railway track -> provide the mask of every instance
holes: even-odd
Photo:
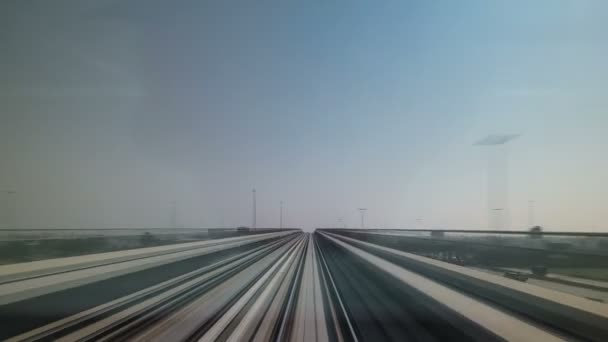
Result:
[[[314,234],[288,232],[256,235],[238,240],[222,239],[191,249],[176,248],[174,253],[163,254],[169,261],[142,270],[136,267],[130,274],[116,274],[78,286],[72,286],[0,305],[0,317],[3,323],[27,319],[26,312],[35,315],[36,304],[46,302],[58,305],[46,309],[60,312],[43,320],[35,318],[33,323],[3,329],[1,338],[10,341],[199,341],[387,341],[391,340],[438,341],[521,341],[608,340],[608,309],[604,304],[558,293],[395,250],[331,232],[321,230]],[[140,285],[105,297],[93,292],[101,281],[109,290],[125,281],[141,281]],[[73,298],[99,298],[72,310],[62,310],[60,299],[69,300],[71,294]],[[63,269],[61,273],[40,270],[39,280],[82,271],[77,262],[71,260],[73,270]],[[155,252],[148,257],[132,259],[116,259],[118,263],[130,263],[160,257]],[[32,280],[13,274],[11,287]],[[175,258],[175,253],[193,253],[189,258]],[[108,265],[107,260],[92,267],[104,270]],[[514,303],[528,302],[519,308]],[[168,270],[182,270],[168,274]]]

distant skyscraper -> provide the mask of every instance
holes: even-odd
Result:
[[[476,146],[483,146],[487,147],[487,189],[488,223],[489,228],[499,230],[509,229],[510,225],[509,196],[508,157],[508,147],[507,143],[520,135],[490,135],[474,144]]]

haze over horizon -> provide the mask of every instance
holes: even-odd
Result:
[[[14,200],[16,227],[30,228],[168,227],[172,200],[177,202],[179,223],[187,227],[233,227],[251,224],[251,188],[257,188],[257,227],[279,226],[279,201],[285,201],[284,226],[312,228],[339,225],[340,218],[350,227],[359,227],[359,208],[365,206],[367,227],[473,229],[486,229],[486,151],[472,144],[489,134],[522,134],[509,144],[511,229],[528,229],[528,201],[535,201],[535,222],[549,230],[607,231],[608,117],[608,78],[607,1],[562,0],[492,2],[470,1],[307,2],[296,4],[274,1],[233,6],[186,0],[169,2],[56,0],[27,2],[7,1],[0,3],[0,20],[6,25],[0,35],[0,190],[14,190],[17,194],[0,193],[3,203]]]

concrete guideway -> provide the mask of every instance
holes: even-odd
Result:
[[[0,266],[0,284],[30,277],[35,277],[79,269],[138,259],[201,248],[242,241],[253,241],[267,238],[270,236],[281,236],[292,233],[288,231],[284,232],[263,234],[202,241],[176,244],[119,251],[70,257],[43,260],[31,262],[5,265]]]
[[[13,307],[0,318],[18,320],[14,316],[46,303],[57,303],[71,294],[96,298],[95,284],[107,283],[108,288],[119,287],[121,277],[142,281],[142,285],[103,300],[97,300],[40,324],[31,324],[11,329],[11,334],[2,336],[10,341],[244,341],[360,341],[409,340],[518,341],[607,340],[608,317],[605,305],[436,260],[367,242],[337,233],[320,230],[315,233],[283,232],[262,238],[262,234],[246,239],[187,250],[178,250],[171,255],[185,258],[160,265],[153,265],[161,255],[153,255],[124,263],[146,260],[153,266],[143,271],[131,268],[123,275],[32,297],[0,305],[0,316],[4,307]],[[70,279],[70,272],[40,277],[62,277]],[[46,308],[60,310],[51,304]]]
[[[341,241],[334,235],[326,234],[328,239],[379,269],[395,277],[408,286],[414,287],[424,294],[440,302],[448,308],[457,312],[503,339],[511,341],[528,339],[538,341],[562,341],[561,338],[547,332],[491,306],[485,304],[417,274],[409,271],[358,248]]]
[[[32,340],[51,337],[53,333],[61,330],[65,330],[95,317],[107,314],[117,308],[129,308],[121,312],[122,315],[130,315],[147,310],[157,303],[178,293],[184,289],[189,289],[213,277],[217,274],[223,272],[228,268],[235,265],[237,261],[244,263],[262,253],[266,250],[275,246],[281,242],[276,242],[269,245],[256,248],[250,251],[244,252],[210,265],[155,285],[95,307],[33,330],[15,337],[9,340],[17,341]],[[116,321],[117,317],[111,317],[103,321],[99,321],[90,328],[101,330],[105,329],[111,326],[112,322]],[[148,296],[156,294],[158,295],[151,298]],[[141,299],[150,298],[142,302]]]
[[[82,257],[87,264],[93,259],[104,260],[104,263],[85,267],[81,267],[82,263],[75,263],[72,258],[66,262],[69,268],[61,272],[42,275],[0,284],[0,305],[14,302],[98,281],[182,260],[211,253],[228,248],[236,247],[241,245],[283,236],[294,233],[275,233],[237,238],[221,239],[214,241],[205,241],[194,245],[189,243],[187,247],[176,245],[170,246],[171,248],[159,248],[164,252],[159,255],[157,247],[152,251],[146,249],[111,253],[111,258],[106,255],[100,256],[96,255]],[[62,259],[47,261],[51,265],[62,265]],[[29,266],[28,270],[41,267],[37,264],[34,268]],[[140,257],[132,258],[133,254]]]
[[[558,331],[562,334],[593,340],[604,340],[608,333],[608,308],[605,304],[557,291],[513,280],[445,262],[367,242],[343,235],[324,232],[322,234],[363,250],[392,263],[472,297],[479,301],[487,302],[511,315],[534,321],[536,325],[545,329]]]

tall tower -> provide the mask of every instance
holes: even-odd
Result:
[[[279,228],[283,229],[283,202],[281,199],[280,204],[280,213],[279,224]]]
[[[508,156],[508,143],[520,135],[503,135],[490,135],[476,142],[474,146],[482,146],[487,148],[487,194],[488,226],[490,229],[501,230],[509,229],[510,225],[509,197]]]
[[[256,220],[257,218],[256,197],[256,190],[255,187],[252,191],[252,208],[253,212],[252,227],[254,230],[257,226]]]
[[[358,208],[359,211],[361,216],[361,229],[365,229],[365,213],[367,210],[367,208]]]

